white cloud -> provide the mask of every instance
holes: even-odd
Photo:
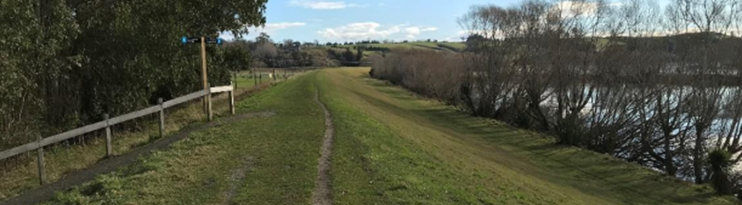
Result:
[[[293,27],[299,27],[307,25],[305,24],[307,23],[299,22],[282,22],[278,23],[266,23],[263,29],[267,31],[273,31],[285,29]]]
[[[612,7],[620,7],[624,5],[624,3],[622,2],[615,2],[607,4]]]
[[[227,31],[228,32],[224,32],[220,33],[219,37],[225,40],[230,41],[234,39],[235,37],[232,33]]]
[[[305,0],[293,0],[289,2],[289,6],[301,7],[310,9],[325,10],[343,9],[353,7],[365,7],[368,5],[362,5],[350,3],[346,3],[342,1],[327,1]]]
[[[403,25],[398,25],[384,28],[379,24],[375,22],[364,22],[362,23],[354,23],[334,28],[327,28],[323,30],[318,31],[318,34],[327,39],[336,40],[350,41],[354,41],[372,39],[383,39],[400,32]]]
[[[277,23],[267,23],[262,27],[249,27],[248,30],[249,30],[251,34],[258,34],[262,32],[269,33],[267,34],[278,32],[276,31],[297,27],[301,27],[306,25],[306,23],[300,22],[281,22]]]
[[[352,41],[367,40],[369,39],[374,40],[391,39],[395,40],[414,39],[427,32],[432,32],[440,29],[436,27],[412,26],[408,24],[388,25],[384,25],[374,22],[364,22],[360,23],[353,23],[333,28],[326,28],[317,32],[319,35],[327,40],[334,41]]]
[[[412,26],[414,27],[409,27],[405,29],[407,35],[405,36],[410,39],[414,39],[423,32],[430,32],[438,30],[439,29],[435,27],[431,27],[423,28]]]
[[[562,16],[567,17],[588,16],[592,16],[596,14],[599,8],[598,4],[594,2],[574,1],[561,1],[557,3],[551,8],[552,12],[556,12],[561,11]]]
[[[262,27],[248,27],[249,35],[241,37],[244,39],[251,39],[257,37],[261,33],[273,34],[281,30],[299,27],[306,26],[307,24],[303,22],[281,22],[277,23],[267,23]],[[221,34],[224,38],[229,40],[235,38],[230,33],[226,32]]]

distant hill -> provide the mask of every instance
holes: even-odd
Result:
[[[462,42],[409,42],[405,43],[399,43],[365,44],[343,45],[338,45],[337,48],[349,48],[353,49],[358,47],[371,48],[383,48],[387,49],[400,48],[416,48],[438,50],[445,51],[458,52],[462,51],[467,46]],[[379,53],[378,49],[372,49],[373,50],[368,50],[365,52]]]

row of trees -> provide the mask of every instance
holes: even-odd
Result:
[[[172,98],[201,89],[199,46],[181,46],[179,36],[207,36],[216,37],[220,32],[230,31],[239,36],[247,33],[246,25],[262,25],[265,21],[264,15],[266,0],[190,1],[161,1],[157,0],[125,1],[94,0],[90,1],[65,0],[0,0],[0,150],[34,140],[40,135],[47,136],[101,119],[104,112],[114,116],[132,111],[155,103],[157,98]],[[224,49],[211,45],[208,49],[209,75],[211,84],[227,84],[229,80],[229,61]]]
[[[301,45],[299,42],[295,42],[291,40],[285,40],[283,44],[276,44],[266,33],[262,33],[253,41],[240,41],[244,43],[246,48],[250,50],[253,54],[254,60],[258,62],[257,67],[269,67],[273,68],[280,67],[290,67],[313,66],[315,59],[311,56],[309,52],[305,52],[301,51]]]
[[[742,158],[742,62],[742,40],[738,35],[742,28],[742,3],[735,0],[673,0],[664,10],[654,0],[625,0],[617,3],[600,0],[546,1],[530,0],[514,7],[476,6],[458,22],[471,34],[467,41],[467,51],[459,54],[420,50],[392,51],[393,55],[374,60],[372,75],[409,88],[417,92],[460,107],[478,116],[495,118],[522,127],[552,134],[561,144],[577,146],[608,154],[649,167],[675,177],[699,183],[713,182],[718,191],[725,194],[740,193],[742,182],[735,169]]]
[[[263,33],[253,41],[238,40],[234,44],[240,44],[240,47],[250,50],[254,59],[258,63],[254,63],[255,67],[285,68],[300,67],[331,67],[343,65],[357,65],[362,58],[365,47],[354,48],[355,52],[348,48],[342,50],[334,48],[310,47],[303,46],[299,42],[287,39],[281,43],[277,43],[272,40],[269,35]]]

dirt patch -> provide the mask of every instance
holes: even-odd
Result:
[[[243,185],[242,181],[245,177],[247,172],[252,171],[253,164],[254,162],[254,158],[250,156],[247,156],[241,166],[233,170],[232,174],[229,179],[230,183],[230,188],[224,194],[225,199],[223,204],[230,204],[232,199],[237,191]]]
[[[96,176],[112,172],[121,167],[127,166],[135,162],[141,156],[148,154],[153,151],[160,150],[166,148],[170,145],[187,137],[192,133],[204,130],[225,124],[255,117],[269,117],[276,114],[273,112],[259,112],[257,113],[246,113],[218,119],[208,123],[187,128],[174,135],[159,140],[121,155],[112,157],[101,161],[92,166],[85,169],[71,173],[57,181],[35,189],[28,191],[6,201],[0,203],[8,205],[13,204],[19,204],[24,205],[41,203],[52,198],[57,191],[64,191],[76,186],[95,179]]]
[[[321,155],[319,159],[318,170],[318,176],[315,182],[315,188],[312,195],[312,204],[317,205],[329,205],[333,203],[332,193],[332,189],[330,185],[330,173],[332,149],[334,130],[331,114],[327,108],[319,99],[319,89],[317,89],[315,96],[315,100],[324,111],[326,129],[321,150]]]

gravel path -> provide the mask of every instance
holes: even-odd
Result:
[[[201,125],[187,128],[175,135],[167,137],[128,152],[124,154],[103,160],[83,170],[78,171],[68,175],[57,181],[35,189],[24,192],[20,195],[0,203],[5,205],[18,204],[22,205],[37,204],[51,199],[56,191],[64,191],[76,186],[92,180],[99,175],[109,173],[121,167],[127,166],[135,162],[141,156],[157,150],[163,149],[176,142],[186,138],[192,133],[215,127],[224,124],[238,121],[254,117],[269,117],[276,114],[273,112],[260,112],[256,113],[247,113],[218,119],[214,121]]]
[[[315,100],[320,106],[323,109],[325,118],[325,125],[326,129],[321,150],[321,155],[319,159],[318,170],[318,176],[315,182],[315,188],[312,195],[312,204],[317,205],[329,205],[333,203],[332,194],[332,189],[330,185],[330,171],[332,150],[332,146],[334,131],[331,114],[327,108],[319,99],[319,89],[317,89],[315,96]]]

